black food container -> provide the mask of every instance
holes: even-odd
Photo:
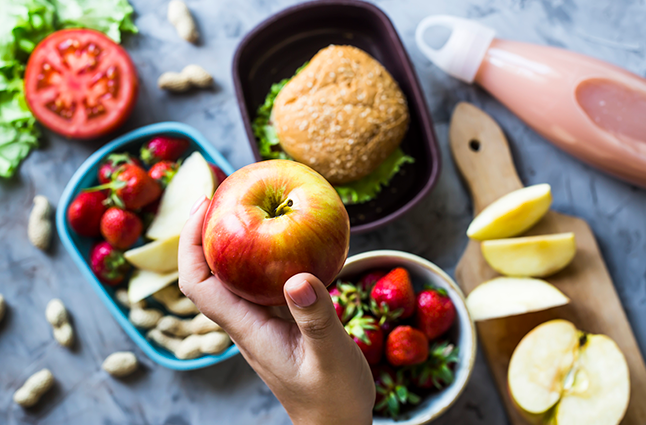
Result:
[[[256,160],[262,160],[251,125],[259,106],[263,104],[272,84],[294,75],[295,70],[311,59],[319,50],[331,44],[356,46],[370,54],[384,66],[398,83],[407,99],[411,118],[409,129],[401,145],[404,152],[415,159],[414,164],[406,164],[402,169],[380,193],[377,198],[367,203],[347,206],[353,234],[373,230],[395,219],[410,209],[432,189],[439,175],[441,159],[430,115],[413,66],[395,29],[388,17],[376,6],[358,0],[323,0],[305,3],[283,10],[264,21],[246,35],[237,48],[233,63],[233,76],[236,93],[246,132]]]

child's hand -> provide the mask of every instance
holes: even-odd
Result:
[[[370,369],[358,346],[347,334],[338,318],[326,288],[315,276],[305,273],[295,275],[285,283],[284,292],[288,307],[263,307],[240,298],[225,288],[211,273],[203,255],[201,231],[208,203],[204,198],[193,207],[193,213],[181,233],[179,251],[179,282],[182,292],[194,302],[200,311],[220,325],[236,344],[245,358],[279,399],[295,424],[346,424],[359,425],[371,423],[375,389]]]

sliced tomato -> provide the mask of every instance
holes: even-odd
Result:
[[[48,128],[67,137],[79,139],[88,139],[98,137],[109,133],[123,124],[133,110],[137,96],[138,84],[136,70],[127,52],[105,35],[97,31],[85,29],[68,29],[55,32],[40,42],[30,56],[25,73],[25,96],[30,109],[38,120]]]

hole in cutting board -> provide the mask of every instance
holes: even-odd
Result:
[[[480,150],[481,145],[479,141],[475,139],[473,139],[469,142],[469,146],[472,151],[477,152]]]

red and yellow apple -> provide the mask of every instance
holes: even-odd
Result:
[[[270,160],[252,164],[242,168],[224,180],[215,193],[208,209],[203,227],[203,248],[206,259],[215,276],[232,292],[252,302],[263,305],[284,305],[283,285],[293,275],[302,272],[308,272],[318,277],[324,284],[329,285],[341,269],[347,257],[349,247],[350,227],[348,214],[336,191],[321,175],[303,164],[286,160]]]

